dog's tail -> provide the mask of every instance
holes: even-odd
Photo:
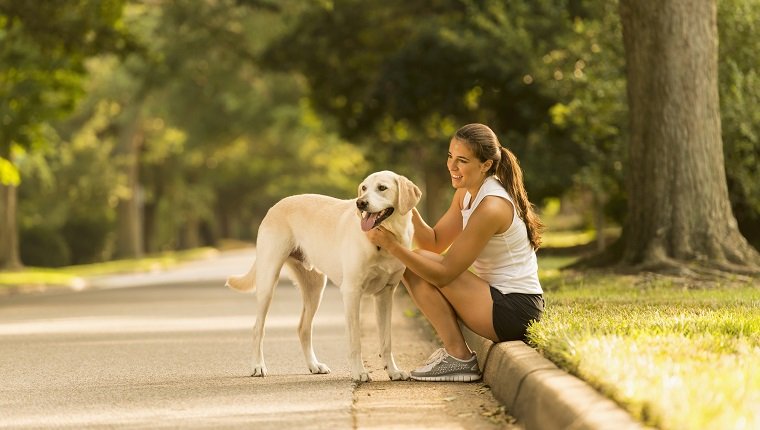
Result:
[[[240,292],[249,292],[255,290],[255,281],[256,265],[254,260],[254,263],[249,271],[245,275],[237,276],[231,276],[227,278],[225,285],[230,288],[236,290]]]

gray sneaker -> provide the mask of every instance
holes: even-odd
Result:
[[[412,371],[410,375],[411,379],[421,381],[470,382],[480,380],[482,376],[479,369],[475,352],[469,360],[460,360],[448,354],[444,348],[440,348],[431,355],[423,366]]]

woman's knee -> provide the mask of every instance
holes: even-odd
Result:
[[[433,285],[426,281],[407,268],[402,277],[402,282],[406,289],[410,295],[415,296],[428,292],[431,288],[435,288]]]
[[[413,295],[420,293],[420,291],[426,291],[431,288],[436,288],[434,285],[428,282],[407,267],[402,277],[402,282],[410,294]],[[414,252],[418,254],[434,260],[440,261],[443,257],[439,254],[430,251],[419,249],[415,249]]]
[[[405,287],[409,293],[412,293],[415,288],[422,282],[425,281],[412,271],[407,268],[404,272],[402,278],[402,282]]]

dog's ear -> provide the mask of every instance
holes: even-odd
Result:
[[[407,178],[401,175],[397,175],[396,180],[398,187],[398,209],[400,214],[403,215],[412,210],[418,203],[421,197],[421,190],[411,181]]]

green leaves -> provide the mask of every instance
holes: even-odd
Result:
[[[8,160],[4,158],[0,157],[0,184],[7,186],[18,186],[20,183],[20,177],[18,169]]]
[[[26,157],[20,171],[6,160],[0,162],[0,182],[15,185],[37,163],[50,163],[47,178],[67,177],[60,184],[75,188],[60,205],[81,205],[112,222],[116,197],[138,193],[126,187],[119,159],[109,153],[124,130],[132,126],[138,139],[140,187],[153,246],[173,247],[184,219],[178,212],[200,217],[209,237],[249,235],[249,228],[274,201],[287,194],[308,191],[351,197],[356,181],[373,168],[391,168],[414,178],[425,188],[426,208],[433,216],[449,205],[444,161],[447,142],[458,127],[469,122],[487,122],[520,159],[532,201],[537,203],[579,189],[593,192],[617,221],[623,216],[627,113],[617,2],[553,0],[484,1],[462,0],[399,0],[295,1],[245,0],[136,2],[126,0],[0,1],[0,149],[18,145],[37,157]],[[725,154],[730,193],[741,226],[760,225],[759,133],[760,77],[757,70],[759,0],[720,1],[721,95]],[[22,184],[25,224],[39,222],[28,213],[52,213],[59,228],[66,211],[50,208],[48,189],[31,190],[56,181],[35,176]],[[82,171],[102,172],[102,182],[85,184],[72,179]],[[67,164],[44,147],[60,148],[60,157],[77,157],[79,164]],[[87,205],[79,197],[86,189],[99,191]]]
[[[721,116],[725,160],[729,191],[735,215],[745,236],[758,247],[760,243],[760,167],[760,98],[760,72],[758,54],[760,48],[760,0],[726,0],[718,2],[719,26],[720,41],[719,46],[721,60],[719,64]]]
[[[127,45],[124,35],[117,31],[123,0],[79,0],[63,3],[52,1],[26,2],[0,1],[0,109],[0,145],[18,144],[28,148],[38,144],[44,144],[44,139],[40,139],[39,130],[42,125],[70,112],[83,93],[81,86],[84,73],[84,61],[87,57],[104,52],[117,50]]]

